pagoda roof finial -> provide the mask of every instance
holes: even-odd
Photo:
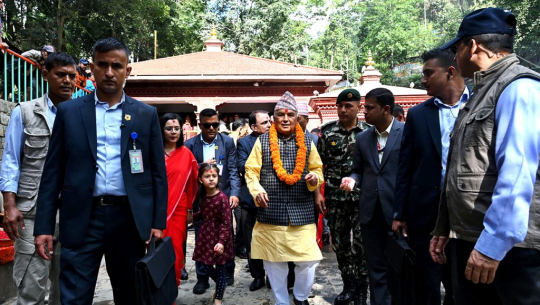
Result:
[[[223,42],[217,38],[218,33],[217,33],[214,22],[212,25],[211,36],[210,38],[206,40],[204,44],[205,44],[206,50],[208,52],[219,52],[222,50],[223,46]]]
[[[211,39],[217,39],[217,36],[218,34],[215,27],[215,25],[213,22],[212,26],[211,35]]]
[[[368,53],[368,57],[366,62],[365,63],[366,66],[372,66],[376,63],[374,63],[371,50],[369,50]]]

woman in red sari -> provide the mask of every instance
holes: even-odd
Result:
[[[192,206],[198,187],[197,180],[198,164],[191,151],[183,145],[183,139],[182,124],[180,116],[172,113],[167,113],[160,117],[165,155],[168,184],[167,226],[163,236],[169,236],[172,240],[176,256],[175,268],[177,285],[180,285],[181,271],[185,264],[185,258],[183,246],[187,236],[187,229],[188,217],[192,218]]]

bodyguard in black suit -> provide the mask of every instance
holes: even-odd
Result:
[[[271,124],[268,112],[263,110],[258,110],[251,113],[249,117],[249,125],[252,130],[251,134],[241,139],[237,143],[238,169],[241,180],[241,192],[240,203],[242,210],[241,224],[243,229],[249,265],[250,273],[254,280],[252,282],[249,287],[250,291],[258,290],[264,286],[264,282],[265,273],[263,261],[259,259],[251,259],[251,244],[253,228],[256,222],[257,208],[247,187],[245,180],[245,164],[259,135],[267,133],[269,131]]]
[[[123,93],[123,84],[132,69],[128,66],[128,50],[125,45],[113,38],[98,40],[93,49],[94,64],[90,66],[96,78],[97,88],[95,92],[79,99],[59,105],[39,191],[35,229],[35,242],[39,255],[46,259],[50,257],[57,208],[60,208],[61,269],[60,279],[61,301],[63,305],[80,304],[92,304],[95,286],[102,257],[105,255],[108,273],[111,280],[115,304],[135,305],[134,265],[145,253],[145,243],[153,236],[159,240],[166,225],[167,193],[167,182],[162,141],[156,109],[130,98]]]
[[[353,172],[351,177],[342,178],[341,188],[350,191],[357,185],[361,190],[359,209],[359,217],[366,256],[369,279],[371,305],[390,305],[392,300],[387,285],[387,260],[384,252],[387,236],[391,229],[395,182],[397,172],[400,147],[404,123],[395,120],[392,115],[394,104],[394,96],[388,89],[376,88],[367,93],[364,104],[366,123],[373,125],[370,129],[357,135],[355,147],[353,153]]]
[[[232,138],[222,134],[218,133],[219,122],[217,112],[212,109],[204,109],[199,113],[200,121],[199,125],[201,133],[187,141],[184,145],[192,152],[199,164],[206,163],[215,163],[220,169],[219,187],[229,198],[231,210],[238,206],[240,194],[240,180],[237,168],[237,158],[236,147]],[[209,286],[209,275],[202,263],[196,261],[196,271],[198,280],[193,289],[193,293],[198,294],[203,294]],[[227,261],[226,265],[227,277],[227,284],[231,286],[234,282],[234,274],[235,264],[234,258]],[[196,239],[197,237],[200,224],[196,222],[195,225]],[[194,209],[199,208],[195,202]]]
[[[446,291],[444,305],[453,304],[452,289],[449,273],[446,282],[442,277],[446,266],[433,262],[429,252],[429,246],[431,238],[430,232],[434,229],[438,211],[440,193],[446,165],[446,161],[450,138],[449,136],[462,103],[466,102],[468,95],[468,91],[460,74],[455,67],[454,54],[448,51],[434,50],[423,53],[422,58],[424,62],[422,81],[429,95],[433,97],[408,111],[407,122],[404,129],[395,194],[393,230],[397,233],[401,230],[408,239],[409,245],[416,253],[415,276],[415,290],[416,304],[421,305],[441,304],[440,285],[442,279],[444,283]]]

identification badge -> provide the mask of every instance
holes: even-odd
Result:
[[[224,165],[223,164],[224,156],[222,155],[220,155],[217,164],[216,164],[219,170],[218,176],[222,176],[223,170]]]
[[[217,167],[219,171],[218,175],[221,176],[222,176],[223,166],[223,164],[216,164]]]
[[[143,173],[144,171],[143,165],[142,154],[141,150],[129,150],[129,155],[131,171],[132,174],[139,173]]]

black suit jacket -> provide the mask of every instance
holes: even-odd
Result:
[[[256,211],[256,206],[250,193],[247,187],[245,180],[245,164],[247,160],[250,155],[258,136],[253,135],[253,133],[241,139],[237,143],[238,169],[241,181],[241,199],[240,203],[243,208],[252,210]]]
[[[364,132],[359,133],[356,138],[355,148],[353,154],[353,172],[351,177],[355,179],[357,187],[361,188],[359,208],[359,219],[362,224],[368,223],[373,217],[378,198],[380,199],[382,209],[385,219],[389,225],[391,225],[393,212],[394,192],[403,127],[404,123],[394,120],[384,151],[383,157],[380,164],[377,149],[377,138],[374,126]]]
[[[222,163],[223,161],[223,171],[220,177],[219,186],[220,190],[224,192],[228,197],[233,196],[240,197],[240,180],[237,168],[237,160],[236,147],[232,138],[218,133],[216,136],[215,144],[217,148],[215,151],[215,159],[219,160],[219,156],[223,156]],[[204,162],[203,143],[201,139],[201,135],[200,134],[183,143],[193,154],[200,166]]]
[[[83,244],[90,217],[97,167],[97,140],[95,95],[91,94],[72,101],[59,104],[38,195],[34,235],[53,235],[59,194],[61,193],[60,206],[60,240],[63,245],[69,247]],[[141,240],[148,240],[152,228],[162,229],[166,228],[166,218],[168,190],[162,138],[156,108],[152,107],[126,96],[122,116],[123,127],[119,127],[121,134],[121,163],[124,182],[131,209]],[[137,148],[142,150],[144,173],[131,174],[128,150],[133,146],[130,136],[132,132],[138,133]],[[125,119],[126,115],[131,115],[130,121]]]
[[[439,204],[440,186],[442,165],[441,160],[441,136],[439,120],[439,108],[434,102],[434,97],[409,110],[404,130],[403,139],[399,162],[399,167],[396,185],[394,207],[394,219],[407,221],[408,229],[414,231],[428,233],[434,228]]]

